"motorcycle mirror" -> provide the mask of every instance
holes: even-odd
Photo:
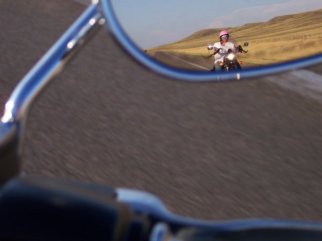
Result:
[[[142,63],[160,73],[186,80],[214,80],[241,77],[247,77],[284,71],[317,63],[322,61],[322,47],[320,43],[322,39],[322,1],[310,0],[305,1],[299,0],[285,2],[281,0],[252,1],[236,0],[233,5],[229,2],[220,2],[209,0],[188,1],[174,0],[170,1],[150,0],[133,1],[129,0],[102,0],[103,11],[106,17],[108,27],[121,44],[128,52]],[[208,43],[219,42],[219,33],[223,30],[229,31],[230,40],[234,45],[247,47],[247,51],[238,53],[237,60],[242,63],[241,70],[232,65],[228,72],[212,72],[215,57],[209,58]]]

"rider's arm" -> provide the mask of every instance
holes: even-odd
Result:
[[[215,43],[213,46],[214,53],[212,54],[215,55],[219,52],[220,48],[220,47],[219,43]]]
[[[235,51],[233,52],[238,53],[246,53],[249,51],[245,51],[242,46],[237,44],[238,43],[234,43]]]

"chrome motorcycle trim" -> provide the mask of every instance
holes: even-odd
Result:
[[[28,111],[35,99],[52,79],[63,70],[64,67],[80,47],[84,45],[96,31],[103,25],[105,20],[99,10],[97,3],[93,2],[84,12],[69,28],[25,76],[19,83],[14,90],[5,105],[4,113],[0,122],[0,150],[7,149],[0,163],[7,168],[0,171],[0,185],[19,173],[20,169],[20,155],[23,144],[23,133]]]
[[[27,74],[16,87],[5,105],[5,110],[1,120],[2,123],[7,123],[12,122],[19,123],[23,123],[29,109],[35,98],[42,90],[57,74],[61,72],[63,68],[70,58],[89,38],[95,29],[104,24],[104,19],[101,13],[96,9],[98,8],[97,4],[93,3],[85,11],[58,40],[38,62]]]
[[[310,222],[281,220],[267,219],[244,219],[229,221],[206,221],[178,215],[170,212],[159,198],[149,193],[131,189],[119,188],[116,189],[117,197],[117,201],[126,204],[133,212],[150,216],[158,223],[166,223],[175,228],[180,228],[189,227],[210,229],[213,231],[239,231],[261,229],[290,229],[305,230],[318,231],[322,232],[322,223]]]
[[[117,189],[116,190],[117,196],[117,200],[124,203],[128,203],[132,205],[132,206],[136,206],[136,209],[141,209],[139,208],[143,207],[142,211],[149,210],[144,208],[146,207],[151,207],[156,208],[165,212],[168,212],[165,206],[161,200],[157,197],[149,193],[137,190],[123,188],[119,188]]]
[[[201,72],[187,71],[171,68],[153,59],[145,54],[126,34],[118,20],[113,10],[113,5],[110,0],[101,1],[102,8],[106,19],[107,28],[123,49],[135,60],[142,64],[146,67],[162,75],[172,78],[190,82],[218,82],[228,80],[237,80],[273,74],[310,66],[322,62],[322,54],[284,63],[271,65],[269,66],[244,69],[241,71],[236,71],[219,73],[209,72]]]

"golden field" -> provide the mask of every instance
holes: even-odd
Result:
[[[231,35],[231,39],[242,46],[244,42],[248,42],[249,46],[244,48],[249,51],[248,54],[242,54],[238,57],[246,66],[263,65],[271,64],[290,60],[312,55],[322,53],[322,8],[320,10],[284,16],[276,17],[266,22],[248,24],[236,27],[227,28]],[[207,44],[217,42],[219,29],[205,29],[195,33],[190,36],[179,41],[147,50],[147,52],[153,56],[157,52],[166,52],[176,54],[203,57],[209,56],[210,52],[207,49]]]

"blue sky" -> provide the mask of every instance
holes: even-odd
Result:
[[[266,21],[274,17],[287,14],[303,12],[322,8],[322,0],[223,0],[219,1],[215,0],[112,0],[115,12],[116,12],[123,27],[131,38],[142,48],[147,48],[179,40],[199,30],[207,28],[221,28],[242,25],[246,23],[259,22]]]

